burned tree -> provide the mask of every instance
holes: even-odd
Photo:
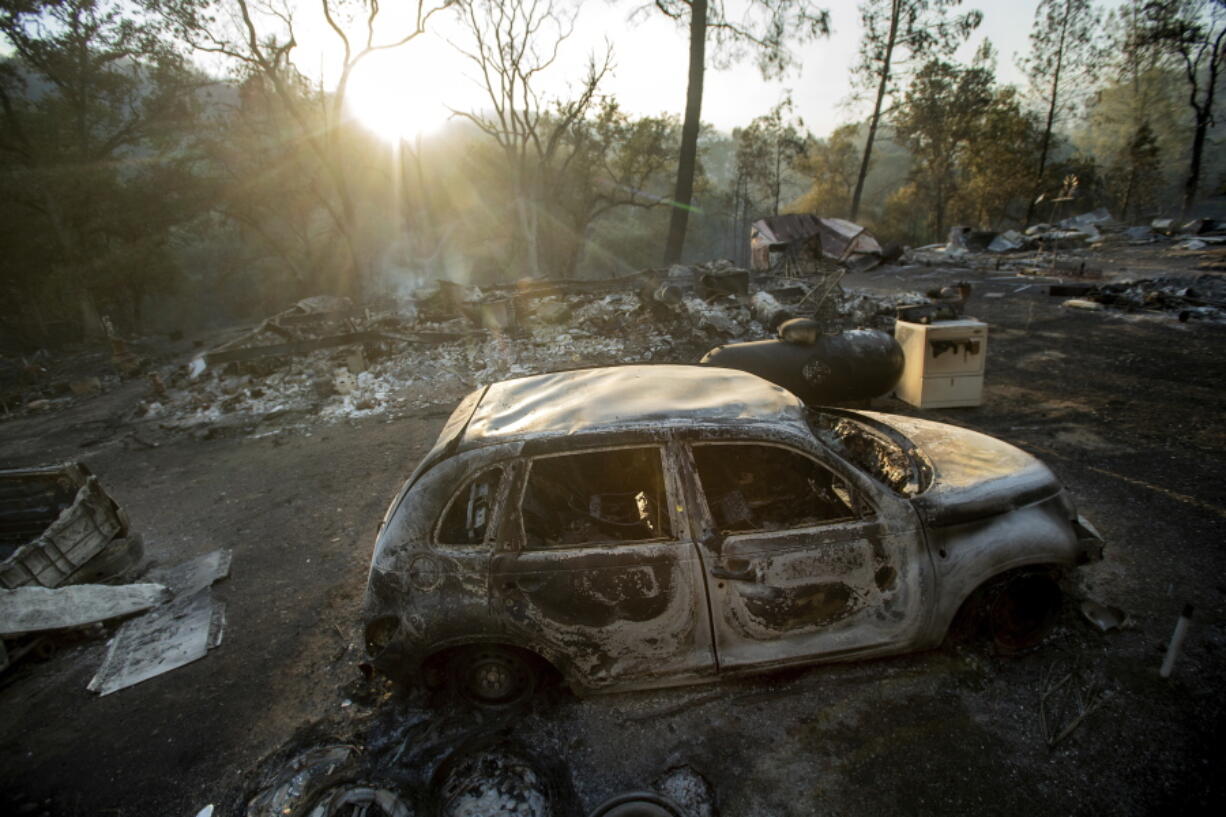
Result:
[[[982,21],[982,13],[975,10],[951,19],[946,16],[947,9],[959,4],[961,0],[868,0],[859,7],[864,32],[860,47],[860,60],[852,75],[863,91],[875,85],[873,110],[869,120],[869,128],[851,201],[849,219],[857,220],[877,132],[887,101],[897,93],[913,63],[921,63],[932,56],[948,56]]]
[[[681,259],[692,199],[697,162],[704,74],[707,60],[706,47],[709,36],[714,43],[717,60],[725,63],[737,60],[747,51],[754,52],[763,77],[776,76],[790,67],[793,60],[789,43],[801,44],[829,33],[829,14],[807,0],[794,4],[781,0],[752,0],[740,22],[731,17],[722,0],[656,0],[654,7],[670,19],[689,28],[689,61],[686,102],[675,189],[664,261],[671,264]]]
[[[569,100],[543,98],[537,78],[555,64],[561,48],[573,31],[575,12],[560,11],[551,0],[541,3],[518,0],[472,0],[461,5],[461,12],[473,44],[462,52],[474,63],[489,106],[488,111],[456,111],[457,115],[469,120],[496,143],[506,162],[525,271],[534,276],[555,266],[543,258],[542,237],[549,230],[552,214],[547,202],[576,153],[568,136],[596,104],[598,87],[611,67],[611,47],[600,57],[592,56],[576,94]]]
[[[330,93],[314,89],[292,61],[298,44],[293,13],[288,5],[272,0],[208,0],[179,3],[149,0],[173,27],[174,33],[198,52],[216,55],[226,60],[243,82],[247,93],[259,94],[282,111],[294,130],[291,143],[304,145],[315,160],[311,187],[343,249],[343,260],[334,273],[329,287],[340,294],[360,295],[370,274],[371,253],[360,238],[360,220],[353,194],[345,141],[349,131],[344,114],[350,80],[358,66],[371,55],[404,47],[424,33],[428,20],[451,3],[417,0],[404,27],[392,33],[381,31],[380,0],[321,0],[321,11],[340,54],[336,85]]]
[[[1207,132],[1215,123],[1214,113],[1215,93],[1219,77],[1226,65],[1226,0],[1167,0],[1146,5],[1147,25],[1146,40],[1159,45],[1173,57],[1182,69],[1187,83],[1188,103],[1194,111],[1194,127],[1188,173],[1184,186],[1183,209],[1185,214],[1194,203],[1198,193]]]
[[[1070,111],[1078,97],[1077,90],[1084,87],[1096,76],[1100,54],[1096,41],[1101,15],[1089,0],[1042,0],[1036,9],[1034,25],[1030,34],[1031,52],[1023,63],[1034,96],[1046,110],[1033,191],[1037,194],[1042,189],[1051,151],[1054,128],[1060,119]],[[1033,215],[1034,201],[1033,196],[1024,220],[1028,223]]]
[[[503,161],[498,173],[507,178],[516,227],[514,252],[528,275],[563,277],[572,273],[585,250],[590,224],[616,207],[659,207],[665,199],[648,191],[663,182],[677,137],[676,121],[669,117],[629,117],[613,100],[600,96],[599,89],[612,64],[611,47],[589,57],[584,75],[567,98],[546,96],[541,90],[543,75],[553,67],[572,31],[576,10],[564,11],[552,2],[527,2],[523,0],[477,0],[460,5],[472,44],[461,50],[477,68],[477,78],[486,95],[485,111],[455,111],[491,139]]]

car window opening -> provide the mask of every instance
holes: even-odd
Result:
[[[526,548],[533,549],[614,542],[621,543],[645,541],[672,537],[660,450],[654,447],[598,451],[541,458],[532,462],[521,508]]]
[[[860,502],[843,480],[807,456],[775,446],[740,444],[702,444],[693,446],[695,464],[712,515],[719,531],[724,534],[801,528],[856,518],[855,508]]]
[[[482,545],[490,521],[502,474],[501,468],[492,468],[480,474],[463,487],[452,499],[439,530],[437,540],[440,544],[455,545]]]

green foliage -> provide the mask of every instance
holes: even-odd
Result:
[[[841,214],[849,211],[853,191],[856,184],[862,149],[857,138],[859,126],[855,124],[845,124],[835,129],[828,138],[811,140],[806,151],[797,161],[797,169],[812,181],[809,189],[787,208],[793,212],[816,212],[826,214]]]
[[[995,85],[991,48],[986,43],[971,66],[964,67],[933,59],[919,71],[894,118],[897,140],[909,150],[914,161],[906,185],[888,196],[883,215],[886,237],[913,242],[943,240],[948,227],[957,222],[1001,226],[1022,218],[1033,179],[1030,159],[1037,149],[1039,126],[1034,116],[1025,113],[1014,90]]]
[[[1193,205],[1198,197],[1209,129],[1214,127],[1217,110],[1216,93],[1222,73],[1226,71],[1226,0],[1155,0],[1144,5],[1139,37],[1141,45],[1153,45],[1182,72],[1186,81],[1187,101],[1194,115],[1189,162],[1183,194],[1183,208],[1186,213]]]
[[[163,40],[160,22],[132,4],[102,0],[65,0],[8,4],[0,12],[0,31],[14,52],[0,67],[0,176],[9,223],[19,226],[2,262],[12,293],[6,300],[14,329],[36,343],[52,323],[70,335],[98,331],[97,313],[110,314],[118,327],[139,330],[148,293],[172,288],[178,271],[169,249],[175,229],[197,217],[205,205],[207,188],[195,174],[194,159],[184,139],[195,115],[194,92],[204,81],[187,68],[182,55]]]
[[[804,123],[789,121],[785,118],[792,108],[790,97],[777,105],[770,112],[754,119],[747,127],[734,131],[733,138],[736,143],[736,171],[741,196],[746,200],[749,208],[757,211],[758,215],[774,215],[779,213],[782,200],[794,197],[787,188],[796,186],[793,170],[803,158],[807,147],[806,141],[798,128]]]
[[[1083,152],[1097,157],[1106,171],[1107,204],[1118,217],[1131,218],[1157,213],[1178,198],[1176,163],[1182,161],[1187,148],[1186,125],[1188,118],[1181,77],[1169,54],[1149,37],[1146,9],[1151,0],[1133,0],[1110,13],[1106,27],[1108,43],[1105,80],[1094,97],[1084,122],[1072,134],[1073,143]]]
[[[872,94],[873,108],[861,156],[856,180],[847,210],[852,221],[858,218],[882,114],[909,81],[916,67],[935,57],[948,57],[979,26],[983,13],[974,10],[951,20],[947,15],[948,9],[959,4],[960,0],[866,0],[860,7],[862,30],[859,61],[852,71],[856,97]]]
[[[1040,0],[1035,12],[1035,20],[1030,34],[1031,50],[1020,64],[1028,76],[1030,97],[1045,116],[1035,173],[1034,189],[1038,191],[1054,182],[1053,174],[1047,172],[1056,127],[1066,119],[1084,99],[1098,73],[1102,58],[1102,49],[1098,38],[1102,16],[1090,0]],[[1026,218],[1029,222],[1032,208],[1028,208]]]

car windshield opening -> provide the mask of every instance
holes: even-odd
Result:
[[[811,410],[807,414],[810,427],[817,438],[838,454],[902,496],[913,496],[926,488],[927,475],[923,462],[908,452],[899,441],[894,439],[886,433],[867,424],[843,415]]]

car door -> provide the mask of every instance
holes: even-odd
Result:
[[[861,479],[850,481],[808,453],[778,443],[690,442],[684,469],[694,479],[702,517],[701,551],[706,561],[716,650],[721,670],[888,649],[906,644],[922,626],[922,586],[930,575],[914,514],[902,499],[892,500],[884,489],[873,493]]]
[[[681,496],[675,454],[662,444],[602,448],[535,457],[518,463],[518,495],[501,548],[492,561],[491,587],[496,608],[511,632],[555,661],[561,661],[584,687],[594,689],[615,684],[650,685],[654,680],[695,678],[715,674],[715,665],[703,572]]]

